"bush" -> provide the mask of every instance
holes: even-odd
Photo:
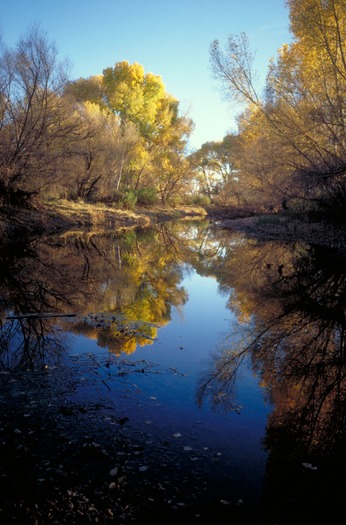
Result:
[[[118,207],[128,209],[133,209],[136,205],[137,201],[137,197],[136,193],[132,190],[128,190],[124,191],[120,191],[116,192],[112,198],[112,202],[118,206]]]
[[[211,204],[211,200],[210,199],[207,195],[203,194],[199,194],[201,195],[195,195],[197,196],[193,197],[193,204],[197,206],[208,206]]]
[[[127,190],[125,193],[123,202],[124,206],[128,209],[133,209],[136,205],[137,201],[137,197],[136,193],[132,190]]]
[[[157,193],[155,188],[153,187],[148,187],[137,191],[137,203],[140,205],[145,206],[149,206],[155,204],[157,201]]]
[[[180,195],[173,195],[167,201],[167,202],[165,203],[174,208],[178,206],[180,206],[185,203]]]

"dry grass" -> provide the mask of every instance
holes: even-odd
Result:
[[[0,212],[0,233],[3,240],[17,238],[26,235],[76,230],[86,229],[99,230],[115,230],[140,227],[145,228],[169,220],[204,216],[208,214],[203,208],[191,207],[170,208],[161,206],[150,208],[137,208],[133,210],[125,210],[102,204],[89,204],[82,202],[76,202],[64,200],[59,200],[36,205],[35,209],[27,210],[19,208],[3,208]]]
[[[189,207],[170,208],[161,206],[156,206],[152,208],[138,208],[131,210],[120,209],[102,204],[91,204],[61,200],[50,205],[46,209],[51,213],[58,214],[73,226],[98,227],[116,227],[114,226],[127,227],[136,226],[147,227],[152,224],[166,220],[192,216],[205,216],[206,212],[203,208]]]
[[[102,226],[106,227],[125,226],[130,226],[134,225],[149,226],[149,220],[144,216],[136,213],[130,210],[120,210],[113,207],[100,204],[88,204],[81,202],[76,202],[61,200],[47,206],[47,211],[60,216],[72,226],[84,227],[98,227]]]

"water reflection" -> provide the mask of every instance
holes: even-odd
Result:
[[[68,346],[66,336],[56,331],[55,327],[52,323],[52,320],[41,318],[24,318],[14,319],[10,317],[2,324],[0,332],[0,364],[1,370],[18,369],[31,370],[41,368],[45,368],[49,364],[58,362],[65,353]]]
[[[238,374],[249,361],[273,408],[267,422],[266,435],[263,445],[269,454],[263,502],[264,523],[295,523],[297,511],[303,506],[313,516],[312,504],[319,511],[320,506],[315,501],[319,494],[333,498],[335,508],[341,494],[337,484],[333,483],[335,465],[345,466],[346,383],[345,378],[345,256],[335,250],[297,243],[255,242],[240,235],[208,228],[207,224],[200,225],[181,223],[162,226],[152,231],[130,231],[122,233],[70,233],[56,237],[29,241],[0,253],[0,365],[2,370],[44,367],[52,361],[57,363],[68,349],[67,333],[81,334],[96,340],[98,345],[117,355],[133,353],[138,346],[151,344],[156,338],[158,329],[170,321],[173,309],[181,309],[187,300],[187,292],[181,285],[182,280],[193,267],[199,275],[216,277],[229,309],[237,316],[236,330],[228,335],[203,375],[197,389],[197,400],[200,406],[206,402],[225,412],[240,411],[237,399]],[[328,479],[328,488],[320,479]]]
[[[343,422],[337,414],[345,401],[342,396],[345,371],[345,259],[335,251],[301,245],[287,246],[271,243],[261,243],[247,242],[232,248],[232,256],[225,255],[222,266],[219,261],[218,277],[223,288],[233,289],[228,304],[237,314],[244,327],[236,337],[232,334],[232,341],[215,356],[214,367],[200,385],[199,400],[212,391],[219,403],[218,391],[229,391],[242,361],[250,353],[253,367],[261,379],[261,383],[270,393],[271,400],[276,408],[271,418],[273,422],[278,414],[276,424],[282,425],[282,413],[295,413],[295,433],[303,431],[307,446],[327,446],[326,440],[320,440],[327,423],[335,428]]]
[[[2,249],[0,256],[0,364],[1,370],[44,368],[48,363],[57,362],[63,355],[67,347],[66,336],[57,330],[54,318],[49,313],[60,312],[70,307],[72,298],[76,292],[76,287],[64,279],[63,269],[55,264],[49,257],[49,245],[41,244],[29,240]]]
[[[150,344],[156,337],[158,328],[170,320],[173,307],[180,308],[186,301],[188,295],[180,283],[191,262],[197,258],[198,244],[188,234],[192,226],[169,226],[163,226],[153,231],[129,231],[117,234],[109,233],[98,234],[94,232],[72,233],[46,239],[34,240],[13,248],[12,252],[7,248],[0,254],[1,278],[1,300],[0,304],[1,318],[1,364],[3,368],[44,366],[49,356],[58,358],[66,342],[62,343],[62,329],[96,339],[99,345],[117,354],[134,352],[137,345]],[[72,313],[76,315],[74,322],[68,317]]]
[[[218,278],[224,291],[229,293],[229,307],[236,313],[241,324],[238,334],[231,334],[223,347],[215,354],[210,368],[202,377],[197,394],[199,404],[208,398],[215,407],[223,403],[226,410],[237,405],[234,397],[238,371],[245,359],[251,359],[252,367],[269,395],[273,408],[268,420],[264,445],[270,454],[267,469],[268,521],[280,519],[280,523],[289,523],[300,517],[317,518],[321,510],[326,508],[326,498],[332,498],[333,504],[328,513],[333,513],[342,499],[338,483],[333,482],[335,471],[345,464],[346,373],[345,334],[346,276],[345,257],[336,250],[301,244],[290,245],[246,241],[242,243],[229,245],[223,257],[218,260]]]

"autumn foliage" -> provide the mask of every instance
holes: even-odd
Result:
[[[185,157],[187,139],[192,130],[192,120],[179,114],[179,102],[166,92],[161,77],[145,71],[139,63],[119,62],[103,71],[101,75],[69,82],[62,65],[58,63],[56,48],[35,28],[19,41],[15,49],[5,49],[1,57],[0,70],[0,197],[3,204],[30,206],[34,199],[60,198],[81,199],[91,202],[114,202],[130,208],[138,202],[151,205],[156,201],[164,203],[187,191],[193,174]]]
[[[0,198],[3,205],[30,206],[34,200],[63,199],[109,203],[128,208],[139,205],[170,204],[208,204],[257,213],[290,210],[303,215],[343,220],[346,191],[345,171],[346,167],[345,101],[346,93],[346,6],[344,0],[287,0],[292,38],[291,42],[283,45],[269,64],[264,89],[258,89],[253,68],[253,55],[246,35],[230,36],[224,51],[216,39],[210,46],[210,59],[213,73],[229,98],[241,103],[243,109],[238,118],[238,131],[217,142],[207,142],[197,151],[188,151],[188,141],[194,125],[188,115],[181,115],[178,100],[168,93],[160,76],[145,72],[141,64],[122,61],[106,69],[99,75],[69,81],[58,61],[55,47],[34,28],[12,49],[4,49],[0,63]]]
[[[342,211],[346,197],[345,171],[346,163],[345,136],[346,46],[345,42],[346,6],[344,0],[288,0],[287,5],[290,13],[291,43],[283,45],[269,65],[265,89],[263,94],[258,93],[252,66],[253,58],[246,35],[230,37],[225,51],[221,50],[218,40],[211,44],[211,61],[214,73],[229,95],[245,103],[245,109],[239,119],[239,133],[241,145],[238,157],[239,178],[245,195],[254,202],[259,202],[265,207],[279,208],[289,204],[307,211],[328,214]]]

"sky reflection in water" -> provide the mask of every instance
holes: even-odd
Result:
[[[151,345],[138,347],[128,359],[133,362],[144,360],[159,366],[160,373],[154,374],[136,374],[130,388],[139,389],[143,398],[152,399],[155,403],[146,407],[145,413],[136,405],[127,407],[132,424],[136,424],[146,432],[145,421],[151,420],[150,433],[156,432],[163,439],[172,439],[173,434],[180,433],[181,446],[187,446],[193,449],[209,448],[223,462],[225,470],[229,469],[231,476],[240,485],[239,497],[246,498],[245,490],[251,492],[259,489],[265,469],[266,456],[260,444],[265,432],[266,419],[270,408],[269,404],[264,402],[264,392],[260,388],[248,362],[244,363],[237,385],[237,399],[241,406],[241,413],[231,412],[226,414],[213,410],[205,402],[200,408],[196,401],[196,389],[199,376],[208,364],[210,355],[224,339],[237,321],[226,305],[226,298],[218,293],[218,284],[215,278],[199,276],[196,272],[192,272],[181,283],[188,292],[188,301],[183,307],[173,311],[171,321],[165,326],[159,329],[157,340]],[[86,351],[100,355],[100,349],[95,342],[80,336],[74,338],[71,350],[74,354]],[[166,368],[178,370],[178,374],[165,373]]]

